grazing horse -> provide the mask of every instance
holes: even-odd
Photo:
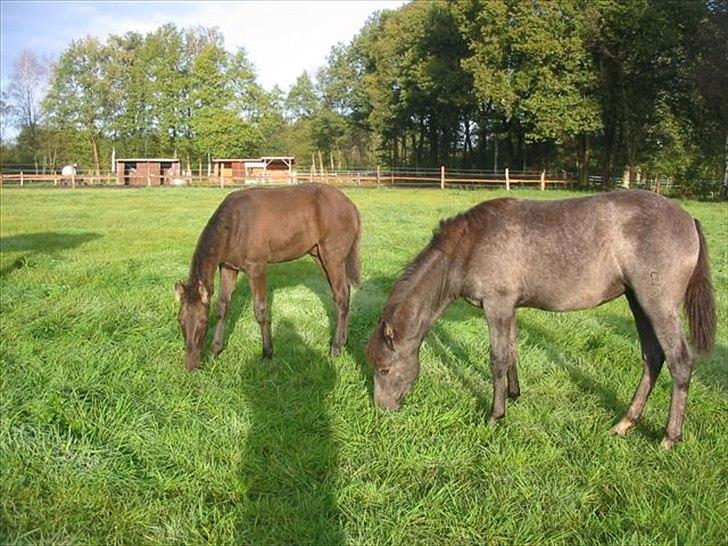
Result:
[[[213,356],[217,356],[224,348],[224,331],[230,298],[235,288],[239,270],[248,274],[254,303],[255,315],[260,327],[263,344],[263,357],[272,357],[270,321],[267,309],[266,264],[290,261],[308,254],[312,256],[322,269],[332,290],[336,308],[336,327],[330,354],[337,356],[347,341],[350,287],[360,283],[359,245],[361,232],[359,213],[354,204],[337,188],[319,184],[304,184],[284,188],[259,188],[236,191],[227,196],[213,214],[201,234],[193,256],[188,280],[175,283],[175,293],[180,306],[178,318],[185,341],[187,367],[194,370],[199,364],[204,339],[207,329],[210,298],[213,292],[215,269],[220,269],[221,287],[217,311],[218,319],[212,345]]]
[[[419,374],[419,349],[432,324],[457,297],[483,308],[489,331],[493,394],[490,422],[495,424],[505,413],[505,395],[515,399],[520,393],[516,365],[516,307],[529,307],[553,311],[567,311],[592,308],[625,294],[633,315],[641,343],[644,372],[630,406],[622,420],[611,431],[622,436],[637,422],[666,358],[672,379],[672,399],[663,447],[669,449],[681,436],[693,359],[680,324],[678,307],[684,301],[696,351],[707,354],[715,341],[716,316],[706,244],[699,222],[666,198],[645,191],[618,191],[589,197],[550,201],[500,199],[488,200],[451,219],[443,221],[427,247],[407,266],[404,273],[394,286],[385,307],[383,317],[368,340],[367,356],[374,369],[374,398],[378,406],[396,411]]]

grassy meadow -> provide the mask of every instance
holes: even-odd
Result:
[[[421,349],[422,375],[399,413],[385,414],[372,406],[370,376],[363,347],[403,266],[428,242],[437,221],[505,191],[346,189],[362,214],[363,284],[353,292],[349,346],[339,359],[327,356],[335,311],[327,283],[311,258],[269,267],[274,359],[264,362],[247,281],[242,275],[232,302],[225,352],[212,362],[207,352],[201,371],[186,372],[172,286],[186,275],[197,236],[226,190],[195,188],[132,190],[2,190],[0,226],[0,544],[398,544],[727,544],[728,528],[728,208],[725,203],[682,203],[702,223],[709,243],[719,311],[718,342],[711,358],[698,361],[691,388],[683,442],[670,453],[660,448],[672,384],[664,369],[640,424],[623,440],[607,433],[625,411],[642,372],[638,339],[624,298],[593,310],[563,314],[520,309],[518,345],[522,395],[495,429],[486,425],[491,396],[487,329],[481,312],[457,301],[435,325]],[[518,190],[511,194],[541,199],[569,196],[567,192]]]

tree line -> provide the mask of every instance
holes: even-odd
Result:
[[[726,60],[726,3],[718,0],[459,0],[451,2],[411,2],[398,9],[375,12],[351,42],[334,45],[324,65],[314,74],[302,73],[286,93],[276,86],[268,92],[257,83],[255,70],[244,50],[226,51],[222,34],[216,28],[181,28],[169,23],[148,34],[111,35],[103,42],[93,36],[72,42],[51,66],[26,50],[18,57],[9,87],[2,94],[2,118],[13,121],[19,132],[13,142],[2,141],[3,162],[31,163],[43,170],[72,160],[89,170],[104,170],[112,156],[175,156],[193,170],[210,158],[294,155],[300,168],[314,162],[335,168],[376,165],[423,168],[440,167],[487,170],[566,170],[584,184],[593,176],[606,188],[621,180],[630,185],[646,179],[668,179],[679,183],[686,193],[708,192],[728,181],[726,150],[728,146],[728,68]]]

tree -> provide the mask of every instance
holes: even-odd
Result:
[[[208,44],[199,52],[192,65],[190,77],[191,89],[190,96],[191,112],[190,125],[199,151],[220,157],[244,157],[250,154],[256,146],[256,136],[251,124],[242,118],[247,107],[249,88],[245,82],[250,82],[247,63],[242,52],[231,59],[224,49],[214,44]]]
[[[37,172],[38,166],[39,136],[38,132],[42,119],[41,101],[48,79],[48,64],[38,59],[36,55],[29,49],[23,49],[15,60],[13,66],[13,70],[5,97],[7,104],[3,117],[9,114],[18,130],[23,132],[22,149],[27,157],[32,160]]]
[[[303,118],[311,118],[319,107],[319,99],[314,85],[308,73],[305,70],[297,79],[295,84],[291,88],[286,99],[285,104],[286,111],[289,117],[294,121]]]
[[[511,163],[518,153],[525,165],[525,148],[530,143],[547,143],[559,145],[593,133],[600,128],[600,110],[596,95],[596,80],[590,54],[584,40],[585,18],[589,13],[588,2],[574,0],[522,2],[518,1],[464,0],[457,5],[461,28],[467,37],[471,55],[462,62],[474,78],[474,90],[483,110],[497,118],[505,131],[507,151]]]
[[[151,104],[151,93],[148,66],[145,60],[148,56],[144,37],[140,33],[130,32],[122,36],[111,35],[108,40],[109,56],[106,71],[109,81],[110,125],[109,130],[115,145],[119,142],[123,154],[131,157],[147,155],[151,139],[155,139],[151,129],[153,116]]]
[[[51,126],[57,129],[72,129],[84,133],[91,147],[93,156],[93,164],[96,174],[100,174],[100,159],[99,146],[105,130],[109,126],[110,114],[110,82],[106,71],[109,54],[108,48],[92,37],[81,40],[73,41],[70,46],[61,56],[54,69],[49,91],[43,103]]]

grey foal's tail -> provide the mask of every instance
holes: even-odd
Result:
[[[711,283],[707,244],[699,221],[694,219],[699,239],[699,254],[697,263],[687,286],[685,296],[685,309],[691,332],[691,342],[694,348],[699,354],[706,355],[710,352],[715,342],[716,322],[716,312],[713,288]]]

